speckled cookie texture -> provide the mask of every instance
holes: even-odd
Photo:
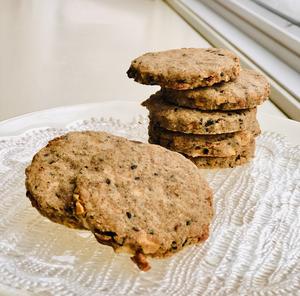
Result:
[[[197,87],[210,86],[218,82],[233,80],[239,75],[240,67],[240,63],[238,57],[226,49],[218,48],[183,48],[157,52],[149,52],[133,60],[127,74],[129,78],[132,78],[139,83],[151,85],[159,85],[165,88],[181,90],[192,89]]]
[[[43,215],[56,222],[72,228],[84,228],[81,222],[73,215],[72,200],[72,196],[75,185],[75,180],[76,176],[83,167],[88,165],[92,156],[98,153],[104,149],[114,149],[116,142],[123,142],[123,139],[106,133],[90,132],[72,132],[63,136],[56,138],[49,142],[47,146],[41,149],[34,157],[31,164],[26,168],[26,183],[27,195],[30,199],[33,206]]]
[[[156,145],[128,142],[128,145],[116,146],[115,150],[104,150],[92,159],[91,166],[80,171],[76,180],[76,188],[74,192],[73,199],[77,209],[76,214],[84,226],[92,231],[99,242],[113,247],[116,252],[127,252],[133,254],[132,260],[137,264],[140,269],[145,271],[150,268],[147,257],[165,257],[177,252],[187,245],[198,243],[206,239],[209,233],[209,225],[213,214],[212,205],[212,192],[194,164],[181,155]]]
[[[186,134],[178,132],[169,131],[160,127],[156,122],[149,122],[149,143],[158,144],[171,150],[185,154],[192,157],[204,156],[211,157],[227,157],[239,155],[244,146],[249,146],[254,139],[254,137],[261,133],[258,122],[255,123],[251,130],[240,131],[235,133],[211,135],[202,135]]]
[[[212,202],[212,192],[207,183],[201,176],[196,166],[183,156],[159,146],[132,141],[103,132],[72,132],[52,140],[34,156],[32,162],[26,170],[26,183],[27,195],[30,199],[33,206],[37,208],[40,213],[55,222],[74,228],[91,230],[99,242],[113,247],[116,251],[133,253],[132,259],[140,269],[145,271],[151,268],[146,257],[165,257],[177,252],[185,246],[198,243],[204,241],[209,236],[209,225],[213,215]]]
[[[254,157],[255,149],[255,141],[253,141],[247,146],[243,147],[241,151],[238,155],[227,157],[188,157],[191,161],[195,163],[198,168],[210,169],[217,168],[231,168],[242,165],[247,163]]]
[[[165,101],[159,93],[158,93],[151,96],[149,99],[142,103],[142,105],[147,107],[149,111],[149,115],[150,119],[158,123],[162,127],[169,130],[183,132],[183,133],[204,134],[216,134],[236,132],[237,131],[250,129],[256,121],[256,108],[232,111],[227,112],[223,111],[214,112],[204,111],[180,107],[176,106]]]
[[[162,96],[168,101],[176,105],[205,110],[233,110],[253,108],[263,103],[268,97],[270,93],[270,87],[266,78],[255,70],[243,69],[240,73],[236,80],[223,83],[216,84],[210,87],[206,87],[189,90],[180,91],[169,89],[161,89]]]

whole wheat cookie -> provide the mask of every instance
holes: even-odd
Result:
[[[192,157],[204,156],[221,157],[227,157],[239,155],[244,146],[248,146],[261,131],[258,122],[249,130],[240,131],[235,133],[211,135],[202,135],[186,134],[178,132],[169,131],[160,127],[156,122],[149,122],[149,142],[153,144],[158,144],[173,151],[179,152]]]
[[[223,83],[216,84],[210,87],[199,88],[191,90],[180,91],[169,89],[162,89],[161,92],[163,97],[168,101],[176,105],[205,110],[235,110],[252,108],[263,103],[268,97],[270,93],[270,86],[266,78],[261,74],[253,70],[243,69],[240,73],[236,80]]]
[[[164,258],[179,251],[186,246],[204,241],[209,236],[209,225],[213,216],[212,201],[212,192],[195,165],[183,156],[156,145],[130,142],[126,145],[116,145],[115,150],[104,150],[93,156],[90,167],[82,169],[76,179],[76,188],[73,195],[74,206],[76,210],[76,215],[83,225],[94,233],[100,243],[113,247],[116,252],[127,252],[133,255],[132,259],[141,270],[147,271],[150,267],[146,257]]]
[[[215,168],[231,168],[242,165],[247,163],[254,157],[255,149],[255,141],[252,141],[248,146],[244,146],[240,153],[238,155],[227,157],[191,157],[187,156],[191,161],[195,163],[198,168],[212,169]]]
[[[75,179],[80,170],[84,167],[89,165],[92,156],[98,153],[104,149],[115,149],[116,143],[123,143],[125,139],[102,132],[72,132],[62,136],[51,140],[46,147],[42,148],[34,157],[31,164],[26,168],[26,183],[27,195],[30,199],[33,206],[42,214],[54,222],[59,223],[72,228],[85,228],[82,224],[73,214],[72,201],[72,197],[75,186]]]
[[[238,57],[226,49],[218,48],[183,48],[157,52],[149,52],[133,60],[127,74],[129,78],[132,78],[139,83],[151,85],[159,85],[165,88],[182,90],[191,89],[198,87],[209,86],[219,82],[233,80],[239,75],[240,67],[240,63]]]
[[[142,105],[147,107],[149,111],[149,115],[150,119],[158,123],[162,127],[169,130],[183,132],[183,133],[204,134],[218,134],[235,132],[250,129],[256,121],[256,108],[242,110],[228,111],[229,112],[221,111],[217,112],[203,111],[181,107],[176,106],[164,101],[160,93],[156,93],[149,98],[149,99],[142,103]]]

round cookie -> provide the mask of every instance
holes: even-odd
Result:
[[[26,168],[26,183],[27,195],[30,199],[33,206],[42,214],[54,222],[59,223],[72,228],[84,228],[81,222],[73,215],[72,200],[72,196],[75,186],[75,180],[76,176],[82,168],[89,165],[92,156],[98,153],[104,149],[109,149],[114,150],[117,144],[123,143],[128,140],[102,132],[71,132],[63,136],[51,140],[46,147],[42,148],[34,157],[31,164]]]
[[[231,168],[248,163],[254,156],[255,150],[255,141],[252,141],[249,146],[247,146],[243,147],[242,151],[237,155],[228,157],[190,157],[186,156],[194,163],[195,163],[198,168],[212,169],[215,168]]]
[[[263,103],[268,98],[270,91],[270,87],[266,78],[255,70],[243,69],[240,73],[236,80],[224,83],[216,84],[210,87],[199,88],[191,90],[180,91],[169,89],[162,89],[161,93],[164,99],[176,105],[205,110],[235,110],[252,108]]]
[[[177,252],[187,245],[198,243],[206,239],[209,233],[209,225],[213,216],[212,203],[212,192],[205,180],[201,177],[200,172],[194,164],[181,155],[156,145],[130,142],[126,145],[116,146],[115,151],[105,150],[92,158],[91,166],[80,171],[76,180],[76,187],[73,198],[76,209],[76,214],[84,226],[92,231],[100,243],[113,247],[116,252],[127,252],[133,254],[132,260],[137,264],[140,269],[145,271],[150,268],[147,257],[163,258]]]
[[[156,122],[149,122],[149,142],[153,144],[158,144],[173,151],[179,152],[192,157],[204,156],[219,157],[228,157],[238,155],[243,147],[249,145],[256,135],[260,134],[260,130],[258,122],[249,130],[226,134],[208,135],[202,135],[186,134],[178,132],[169,131],[160,127]]]
[[[149,115],[150,119],[158,123],[162,127],[169,130],[183,132],[183,133],[204,134],[218,134],[235,132],[237,131],[250,129],[256,121],[256,108],[227,112],[221,111],[217,112],[203,111],[180,107],[176,106],[164,101],[160,93],[156,93],[149,98],[149,99],[142,103],[142,105],[147,107],[149,111]]]
[[[238,57],[226,49],[218,48],[183,48],[157,52],[153,52],[147,53],[133,60],[127,74],[129,78],[132,78],[139,83],[151,85],[159,85],[165,88],[182,90],[191,89],[198,87],[209,86],[219,82],[233,80],[239,75],[240,67],[240,63]]]

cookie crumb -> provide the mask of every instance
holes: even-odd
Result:
[[[139,269],[145,272],[151,269],[151,267],[147,260],[146,256],[139,252],[137,252],[132,258],[131,256],[131,260],[137,265]]]
[[[81,215],[85,212],[84,208],[79,201],[76,202],[75,211],[77,215]]]

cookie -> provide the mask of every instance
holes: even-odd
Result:
[[[183,133],[204,134],[217,134],[228,133],[250,129],[256,121],[256,108],[242,110],[230,111],[226,112],[222,111],[217,112],[203,111],[180,107],[171,104],[163,100],[163,98],[160,93],[156,93],[149,98],[149,99],[142,103],[142,105],[147,107],[149,111],[149,115],[150,119],[158,123],[162,127],[169,130],[183,132]]]
[[[132,78],[139,83],[151,85],[159,85],[165,88],[181,90],[192,89],[197,87],[210,86],[218,82],[233,80],[239,75],[240,67],[240,63],[238,57],[226,49],[218,48],[183,48],[157,52],[153,52],[147,53],[133,60],[127,74],[129,78]]]
[[[92,156],[98,153],[104,149],[109,149],[113,150],[118,142],[124,142],[123,138],[118,137],[102,132],[72,132],[63,136],[56,138],[49,142],[47,146],[41,149],[34,157],[31,164],[26,168],[26,183],[27,195],[31,201],[32,205],[42,214],[54,222],[59,223],[72,228],[84,228],[81,222],[73,215],[72,200],[72,196],[75,186],[75,180],[76,176],[82,168],[89,165]]]
[[[238,155],[227,157],[190,157],[186,156],[194,163],[195,163],[198,168],[212,169],[215,168],[231,168],[242,165],[247,163],[254,157],[255,149],[255,141],[252,141],[249,146],[245,146]]]
[[[226,134],[208,135],[202,135],[186,134],[178,132],[169,131],[160,127],[156,122],[150,122],[149,127],[149,143],[158,144],[171,150],[185,154],[192,157],[204,156],[221,157],[229,157],[239,154],[244,146],[248,146],[253,140],[256,135],[260,134],[260,130],[258,122],[249,130]]]
[[[212,192],[205,180],[201,177],[200,172],[194,164],[181,155],[156,145],[128,142],[128,145],[116,145],[115,150],[103,150],[92,158],[91,166],[80,171],[76,179],[76,187],[73,197],[77,217],[81,220],[84,226],[92,231],[100,243],[113,247],[116,252],[127,252],[133,255],[132,259],[140,269],[145,271],[150,268],[147,257],[163,258],[171,255],[181,250],[185,246],[198,243],[207,239],[209,232],[209,225],[213,216],[212,203]]]
[[[204,110],[235,110],[252,108],[263,103],[268,98],[270,91],[270,86],[266,78],[255,70],[243,69],[240,73],[236,80],[218,84],[208,87],[199,88],[191,90],[180,91],[169,89],[162,89],[161,92],[164,99],[176,105]]]

